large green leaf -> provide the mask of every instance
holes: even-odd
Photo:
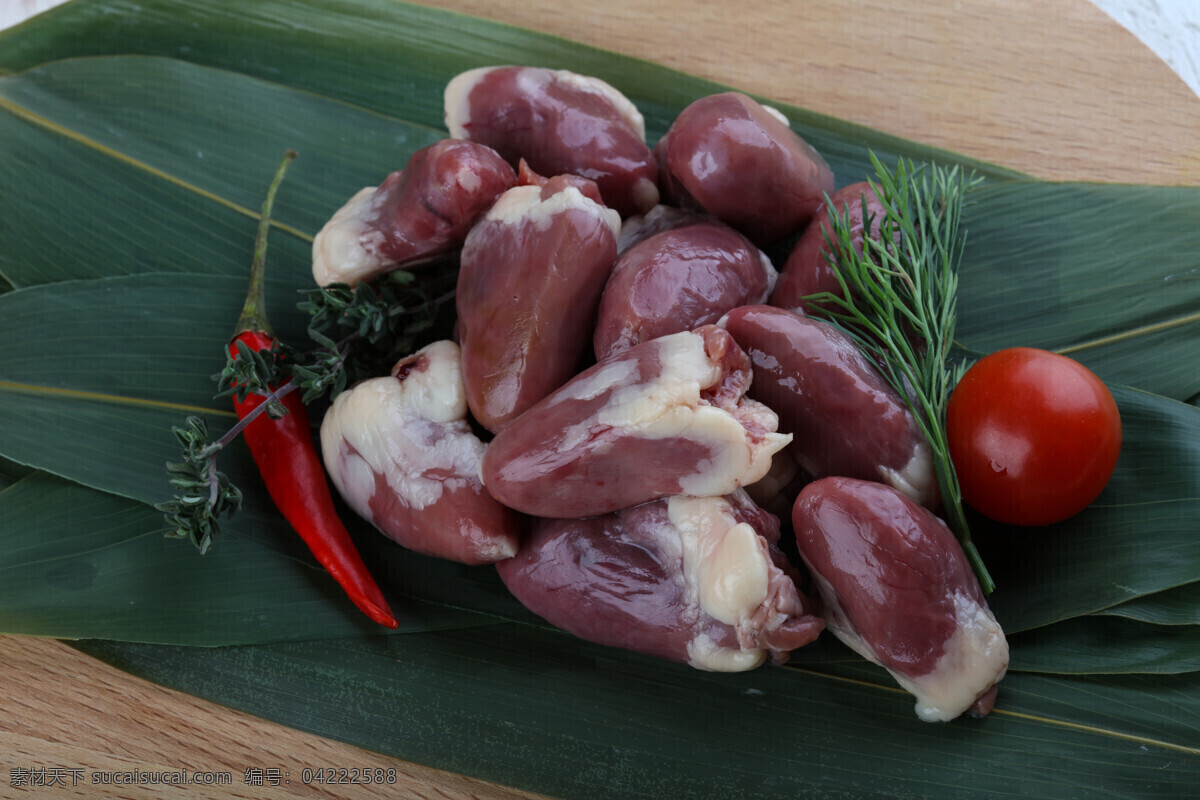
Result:
[[[1114,797],[1183,797],[1193,791],[1200,775],[1199,676],[1163,676],[1156,683],[1057,679],[1017,675],[1005,681],[1002,708],[984,721],[962,719],[947,725],[920,723],[913,714],[911,697],[871,678],[848,678],[811,669],[767,668],[741,675],[710,674],[592,645],[555,633],[522,626],[495,626],[478,630],[241,648],[154,648],[120,643],[84,642],[79,647],[138,675],[307,730],[315,730],[372,749],[560,797],[782,798],[787,797],[905,798]],[[330,673],[346,678],[331,685]]]
[[[164,538],[162,515],[148,506],[92,490],[38,472],[6,488],[0,496],[0,529],[5,532],[0,574],[0,631],[69,638],[94,637],[204,645],[370,635],[380,631],[346,599],[340,588],[312,558],[286,524],[269,511],[247,509],[243,528],[202,557],[190,544]],[[394,597],[392,604],[404,632],[493,623],[489,618],[415,600]]]
[[[1169,674],[1200,671],[1200,625],[1161,625],[1110,615],[1085,615],[1010,637],[1013,670],[1062,674],[1085,674],[1138,673]]]
[[[0,458],[0,478],[3,482],[0,486],[0,488],[10,485],[34,472],[32,468],[4,458]]]
[[[195,272],[244,275],[248,266],[245,254],[252,249],[256,223],[244,213],[196,192],[138,164],[56,130],[50,130],[0,106],[0,180],[6,188],[6,223],[0,230],[0,271],[14,287],[74,278],[155,272]],[[279,253],[295,253],[292,263],[300,263],[311,250],[307,241],[279,235],[274,243]],[[270,161],[253,166],[246,162],[243,170],[257,179],[263,192],[274,168]]]
[[[1200,625],[1200,581],[1182,586],[1134,599],[1106,609],[1102,613],[1163,625]]]
[[[1018,672],[1004,682],[999,709],[986,721],[923,726],[887,676],[829,639],[796,655],[796,667],[735,676],[709,675],[580,642],[529,619],[488,568],[464,568],[404,552],[358,524],[359,544],[392,598],[421,597],[410,630],[481,622],[456,608],[529,622],[388,637],[357,634],[363,623],[340,607],[338,594],[252,489],[247,511],[206,559],[152,534],[162,461],[174,455],[168,427],[191,409],[207,409],[215,426],[227,419],[208,382],[240,302],[260,196],[283,147],[302,150],[279,198],[272,248],[271,315],[288,338],[303,331],[292,291],[308,282],[308,237],[344,197],[400,165],[409,152],[438,135],[441,85],[454,72],[484,63],[542,63],[605,77],[639,103],[653,140],[688,101],[720,87],[651,64],[478,20],[384,0],[76,0],[0,39],[0,146],[0,284],[0,476],[0,565],[7,565],[0,620],[21,632],[181,642],[268,641],[293,637],[290,619],[327,597],[315,635],[349,639],[204,649],[90,641],[86,649],[146,677],[304,728],[424,762],[570,797],[647,793],[662,796],[1183,796],[1200,778],[1198,674],[1077,678]],[[960,341],[974,353],[1016,343],[1071,348],[1109,380],[1188,400],[1200,392],[1189,366],[1200,358],[1194,321],[1197,191],[1005,182],[1014,173],[787,107],[798,130],[825,154],[844,184],[867,172],[866,151],[968,164],[992,180],[969,211],[969,247],[962,282]],[[1014,663],[1072,673],[1097,652],[1095,610],[1135,608],[1130,598],[1163,598],[1200,579],[1194,532],[1200,482],[1200,409],[1134,390],[1118,389],[1128,436],[1118,475],[1098,506],[1068,525],[1034,532],[978,525],[977,536],[1001,582],[993,604],[1014,635]],[[77,612],[87,602],[118,603],[122,575],[147,597],[189,586],[194,594],[137,603],[138,616]],[[1106,657],[1127,669],[1147,669],[1160,642],[1122,640]],[[162,613],[214,590],[245,599],[215,604],[212,622]],[[235,449],[225,466],[250,487],[255,479],[244,452]],[[278,622],[255,629],[251,606]],[[220,638],[228,619],[237,637]]]
[[[211,400],[216,387],[209,378],[224,364],[224,346],[232,332],[246,290],[244,277],[150,274],[37,286],[0,295],[0,415],[0,456],[150,504],[169,497],[164,464],[180,457],[171,429],[189,414],[207,412],[214,430],[233,421],[231,406]],[[281,334],[304,328],[294,303],[279,302],[292,294],[274,282],[268,290]],[[244,481],[253,469],[244,448],[238,446],[228,470]]]
[[[244,218],[256,216],[274,166],[288,147],[301,153],[280,190],[273,217],[279,226],[302,237],[298,243],[278,234],[274,246],[282,253],[296,253],[297,281],[308,279],[304,265],[307,241],[352,193],[402,166],[410,153],[444,135],[426,127],[384,117],[320,97],[214,69],[203,69],[178,61],[138,56],[68,60],[0,79],[0,118],[14,129],[8,137],[13,157],[0,160],[4,184],[28,193],[27,224],[13,229],[5,273],[18,285],[117,272],[111,267],[125,263],[125,271],[187,271],[245,275],[245,240],[254,235],[254,225]],[[96,252],[84,264],[78,261],[80,241],[106,245],[114,238],[122,250]],[[212,221],[193,218],[198,207],[237,231],[216,238]],[[127,255],[134,246],[149,257],[140,260]],[[67,226],[73,235],[65,240],[54,232]],[[123,237],[106,236],[113,228],[126,231]],[[25,262],[17,254],[36,257]]]
[[[1200,568],[1200,538],[1196,534],[1200,510],[1200,418],[1194,406],[1122,387],[1113,387],[1122,416],[1124,438],[1121,456],[1110,484],[1090,508],[1066,522],[1042,528],[1014,528],[975,517],[972,522],[973,535],[999,586],[989,601],[1006,629],[1014,633],[1112,606],[1135,597],[1192,582]]]
[[[444,11],[387,0],[261,0],[249,7],[239,0],[77,0],[0,39],[0,70],[17,71],[74,56],[133,53],[159,55],[236,71],[430,127],[442,128],[442,88],[459,71],[487,64],[541,64],[602,77],[629,95],[645,116],[648,139],[655,142],[687,102],[726,88],[655,64],[552,37]],[[801,109],[781,106],[797,128],[825,157],[844,183],[866,172],[868,146],[886,160],[902,154],[922,159],[937,158],[971,164],[983,173],[1000,176],[1016,173]]]
[[[162,464],[178,456],[170,429],[189,410],[207,409],[214,427],[230,418],[212,398],[208,375],[220,365],[222,346],[243,293],[241,279],[221,276],[149,274],[39,286],[0,296],[0,367],[12,382],[0,384],[0,406],[9,422],[0,426],[0,455],[95,488],[151,504],[169,496]],[[1048,530],[1013,530],[980,522],[975,534],[1001,588],[991,601],[1005,627],[1014,632],[1102,609],[1138,596],[1200,580],[1200,538],[1194,535],[1200,501],[1200,409],[1143,392],[1117,388],[1127,438],[1121,461],[1108,489],[1089,512]],[[378,570],[393,571],[388,581],[407,592],[487,613],[513,613],[478,571],[402,557],[386,546],[375,553]],[[257,487],[254,466],[239,445],[221,463],[240,486]],[[303,317],[283,304],[287,285],[274,284],[270,296],[282,331],[301,329]],[[225,526],[236,535],[253,532],[257,519],[248,515]],[[471,593],[449,587],[472,585]]]
[[[1200,724],[1200,695],[1194,694],[1198,672],[1178,674],[1148,673],[1109,674],[1080,672],[1068,675],[1033,672],[1010,673],[1001,684],[995,712],[1001,716],[1012,714],[1070,726],[1099,729],[1123,737],[1148,739],[1192,746],[1197,745],[1195,730]],[[795,652],[786,669],[825,676],[867,687],[872,691],[889,691],[909,701],[882,668],[867,662],[831,637],[823,637],[815,644]]]
[[[1051,183],[1016,181],[981,187],[965,210],[963,224],[968,231],[961,276],[959,342],[979,355],[1008,346],[1024,345],[1068,352],[1106,380],[1185,400],[1200,391],[1200,372],[1195,366],[1200,356],[1200,187],[1173,188],[1076,183]]]

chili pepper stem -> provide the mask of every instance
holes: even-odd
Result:
[[[345,591],[351,600],[373,620],[393,630],[399,625],[336,512],[326,477],[312,440],[309,419],[302,398],[293,392],[300,386],[294,379],[277,386],[273,375],[265,380],[265,390],[233,397],[239,420],[214,446],[219,449],[240,434],[248,446],[274,504],[324,568]],[[247,295],[235,332],[228,347],[228,356],[235,362],[243,358],[256,359],[258,353],[275,351],[278,343],[267,321],[265,298],[266,250],[274,199],[295,151],[289,149],[278,167],[267,192],[258,227]],[[269,406],[282,406],[280,418],[259,416]]]
[[[249,290],[235,330],[235,335],[248,331],[257,331],[270,334],[271,330],[266,314],[265,293],[265,268],[268,236],[271,216],[276,195],[290,163],[297,155],[296,150],[288,149],[276,170],[266,194],[257,231],[250,275]]]

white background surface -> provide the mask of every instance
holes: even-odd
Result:
[[[1200,96],[1200,0],[1091,0],[1095,4],[1133,33],[1162,59]]]
[[[1189,86],[1196,94],[1200,96],[1200,0],[1090,0],[1128,29],[1164,60]],[[61,3],[66,0],[0,0],[0,29],[8,27],[32,15]]]

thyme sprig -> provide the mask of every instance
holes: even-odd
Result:
[[[223,369],[211,377],[217,384],[218,391],[214,398],[233,397],[242,403],[249,394],[270,395],[272,391],[271,386],[279,383],[281,375],[285,373],[287,360],[293,354],[279,342],[274,342],[269,350],[254,351],[242,340],[235,343],[237,353],[228,355]],[[276,398],[267,403],[266,413],[273,419],[279,419],[288,411]]]
[[[277,342],[268,351],[255,351],[239,340],[236,354],[227,354],[224,368],[212,376],[218,387],[216,398],[235,396],[241,402],[249,394],[260,394],[266,400],[212,442],[203,416],[191,416],[172,430],[183,450],[182,461],[168,463],[169,483],[178,492],[173,499],[155,506],[166,515],[167,537],[189,539],[204,554],[221,531],[221,517],[231,517],[241,506],[242,492],[217,466],[218,455],[262,412],[276,420],[287,412],[280,399],[293,391],[301,391],[304,404],[336,395],[357,379],[385,374],[394,362],[414,348],[416,336],[433,325],[440,307],[453,297],[452,291],[431,299],[426,290],[417,286],[411,273],[394,271],[374,286],[361,284],[353,289],[342,284],[309,291],[300,308],[310,312],[308,335],[319,347],[303,355]],[[336,342],[330,335],[344,335]]]
[[[275,340],[268,350],[255,350],[236,338],[234,352],[227,352],[223,369],[212,376],[217,385],[216,399],[233,396],[241,403],[252,393],[266,399],[213,442],[204,416],[190,416],[172,431],[182,450],[182,460],[167,463],[168,480],[176,493],[171,500],[155,505],[166,517],[166,537],[190,540],[202,554],[208,551],[221,531],[221,518],[230,516],[241,508],[243,493],[217,466],[218,454],[263,412],[275,420],[288,412],[280,400],[293,391],[303,390],[303,403],[338,394],[353,380],[385,373],[395,361],[413,349],[416,336],[433,325],[440,307],[454,295],[450,290],[433,299],[428,290],[443,285],[453,287],[454,270],[439,270],[427,286],[420,286],[412,273],[397,270],[381,278],[374,286],[363,283],[353,289],[342,284],[309,291],[298,307],[310,313],[308,333],[317,347],[304,355]],[[255,267],[263,264],[275,195],[295,152],[288,150],[270,183],[259,220],[253,258]],[[256,293],[251,291],[237,330],[266,330],[265,309],[250,305]],[[252,281],[262,270],[252,267]]]
[[[300,381],[306,403],[323,395],[336,396],[348,385],[364,378],[385,374],[395,362],[415,349],[420,336],[435,325],[441,307],[454,297],[455,269],[438,269],[421,282],[412,272],[398,270],[385,274],[373,283],[360,283],[354,287],[339,283],[304,291],[305,298],[297,306],[309,314],[308,336],[322,348],[314,352],[306,363],[296,363],[290,370],[293,378]]]
[[[241,507],[243,494],[224,473],[217,470],[215,458],[216,446],[209,443],[207,423],[202,416],[189,416],[183,426],[172,427],[172,431],[184,452],[183,461],[167,463],[169,483],[178,492],[173,499],[154,506],[165,514],[167,529],[165,534],[168,538],[189,539],[202,555],[207,552],[220,531],[220,516],[230,516]]]
[[[849,209],[836,209],[826,198],[832,232],[826,234],[829,255],[841,286],[841,294],[826,292],[807,298],[821,303],[814,315],[823,316],[846,332],[877,365],[891,386],[906,400],[931,447],[946,520],[958,538],[984,592],[990,593],[995,585],[971,538],[957,476],[948,449],[945,419],[947,398],[966,366],[947,363],[955,332],[958,268],[966,238],[959,225],[965,194],[979,182],[956,166],[948,169],[934,163],[918,167],[902,158],[892,170],[871,153],[875,175],[867,180],[883,208],[878,237],[865,236],[859,249],[855,245]],[[873,231],[876,220],[869,217],[863,200],[863,231]]]

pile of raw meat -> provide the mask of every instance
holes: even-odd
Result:
[[[828,253],[826,199],[854,216],[856,236],[869,236],[880,203],[864,182],[836,189],[831,169],[778,112],[736,92],[701,98],[685,109],[652,151],[646,144],[642,115],[624,95],[600,80],[560,70],[490,66],[456,76],[444,90],[448,138],[415,153],[403,169],[357,194],[332,217],[313,243],[316,282],[354,284],[456,252],[459,266],[454,340],[437,341],[397,363],[390,376],[364,381],[337,397],[320,428],[324,459],[335,486],[354,510],[408,549],[472,564],[494,564],[513,595],[542,618],[581,637],[714,670],[735,671],[783,661],[827,627],[857,652],[888,669],[916,698],[919,717],[935,721],[988,712],[1007,666],[1007,644],[953,535],[936,515],[939,499],[930,450],[905,403],[842,332],[806,314],[806,295],[840,288]],[[790,563],[780,547],[780,516],[791,524],[803,565]],[[762,249],[798,241],[778,272]]]

